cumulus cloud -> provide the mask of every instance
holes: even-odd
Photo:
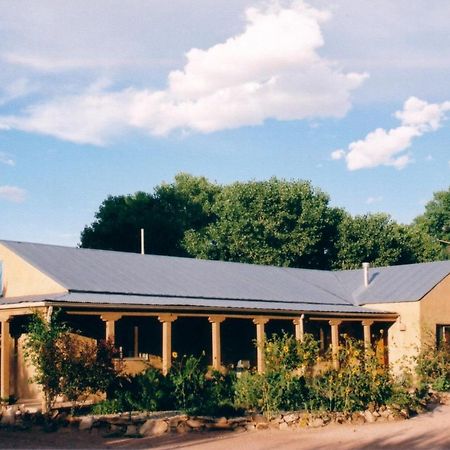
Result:
[[[398,169],[402,169],[412,161],[411,155],[405,152],[411,145],[414,138],[421,136],[425,133],[437,130],[445,118],[445,114],[450,108],[450,101],[439,103],[428,103],[415,97],[410,97],[404,104],[403,110],[395,112],[395,116],[402,123],[399,127],[388,130],[379,128],[369,133],[364,139],[350,143],[347,151],[340,149],[331,152],[331,158],[335,160],[345,158],[348,170],[355,170],[374,167],[381,165],[392,166]]]
[[[26,193],[27,192],[23,189],[15,186],[6,185],[2,185],[4,186],[0,186],[0,199],[5,200],[10,202],[19,203],[25,201]]]
[[[320,25],[330,17],[328,12],[315,9],[301,1],[296,1],[286,8],[275,2],[266,7],[246,9],[246,26],[243,32],[205,50],[194,48],[187,52],[185,65],[182,69],[170,72],[167,79],[167,89],[161,90],[127,88],[119,91],[101,89],[95,92],[91,89],[81,94],[54,98],[48,101],[30,106],[20,115],[0,117],[0,126],[51,135],[74,142],[102,145],[116,135],[131,129],[139,129],[154,135],[165,135],[174,130],[192,131],[206,133],[245,126],[260,125],[267,119],[286,120],[344,116],[351,106],[350,93],[367,78],[365,73],[344,72],[334,63],[320,56],[318,51],[324,44]]]

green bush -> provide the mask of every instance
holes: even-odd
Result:
[[[275,335],[265,341],[263,350],[265,357],[265,370],[264,374],[244,372],[236,383],[236,405],[245,409],[258,410],[268,415],[275,413],[280,410],[290,410],[303,409],[309,399],[306,378],[311,375],[314,364],[317,360],[319,352],[319,345],[311,335],[305,335],[303,341],[298,341],[292,336],[284,333],[280,336]]]
[[[115,383],[109,388],[107,400],[96,405],[94,411],[119,412],[134,410],[150,411],[175,409],[191,413],[216,415],[221,414],[234,414],[236,410],[234,406],[234,389],[235,373],[226,374],[216,371],[209,372],[203,357],[188,356],[174,362],[173,366],[166,377],[156,368],[148,368],[145,372],[129,377],[124,376],[116,378]]]
[[[106,341],[94,342],[81,342],[77,336],[73,334],[69,326],[60,320],[60,312],[58,310],[46,317],[40,312],[34,313],[28,326],[25,344],[25,357],[35,368],[35,374],[32,380],[41,386],[44,394],[46,412],[50,411],[55,402],[57,396],[62,396],[71,401],[74,407],[76,401],[82,401],[91,394],[105,391],[117,375],[113,360],[114,347]]]
[[[446,392],[450,391],[450,345],[446,344],[442,344],[436,348],[430,346],[423,349],[420,353],[417,359],[416,370],[421,382],[440,392]]]
[[[414,396],[409,393],[406,387],[396,382],[388,370],[371,349],[366,351],[362,342],[350,338],[344,337],[338,353],[339,369],[334,369],[330,352],[319,358],[319,345],[310,334],[305,336],[302,342],[297,341],[291,336],[285,334],[266,340],[264,348],[266,366],[263,374],[249,372],[243,373],[237,381],[235,399],[236,405],[246,409],[259,411],[270,416],[281,410],[337,411],[348,412],[363,410],[370,405],[379,406],[391,403],[414,403]],[[320,362],[320,371],[316,364]]]

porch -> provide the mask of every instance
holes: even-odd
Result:
[[[311,333],[320,343],[321,352],[331,349],[334,367],[339,367],[337,358],[340,340],[344,334],[364,341],[366,348],[376,346],[384,361],[388,365],[387,340],[388,329],[396,320],[396,316],[380,314],[354,315],[305,313],[292,315],[272,313],[263,314],[251,312],[222,311],[162,310],[112,309],[65,307],[61,318],[67,321],[71,328],[86,337],[94,339],[108,339],[119,349],[123,358],[125,371],[136,374],[149,366],[154,366],[167,373],[175,359],[191,354],[197,356],[204,355],[213,369],[234,368],[239,364],[255,369],[260,373],[264,371],[264,355],[262,344],[265,338],[284,332],[292,335],[301,341],[306,333]],[[23,352],[20,344],[32,311],[28,308],[5,311],[0,312],[1,333],[0,346],[0,398],[7,398],[12,395],[21,400],[35,396],[39,393],[26,385],[30,370],[23,361]],[[40,310],[48,315],[50,307],[45,307]]]

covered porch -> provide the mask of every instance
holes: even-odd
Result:
[[[61,304],[29,308],[3,309],[0,313],[0,397],[6,399],[12,395],[21,400],[28,395],[37,395],[36,391],[23,387],[28,374],[19,342],[25,330],[28,318],[33,311],[38,310],[51,315],[51,308],[58,307],[62,309],[62,318],[80,335],[94,339],[108,339],[119,349],[124,362],[124,369],[130,373],[137,373],[149,366],[157,367],[166,375],[175,359],[192,354],[197,356],[204,355],[211,367],[216,370],[235,368],[238,364],[255,369],[260,373],[264,371],[264,359],[263,344],[265,337],[286,332],[301,341],[306,333],[312,334],[319,342],[323,352],[331,350],[335,367],[338,367],[338,352],[340,340],[344,334],[364,341],[366,348],[375,346],[387,365],[387,336],[389,327],[396,321],[396,315],[379,313],[355,314],[323,313],[308,311],[301,312],[255,311],[216,310],[177,308],[164,309],[146,308],[109,308],[92,305],[88,308],[77,305],[70,306]]]

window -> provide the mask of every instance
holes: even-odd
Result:
[[[437,345],[450,345],[450,325],[437,325],[436,330],[436,337]]]

